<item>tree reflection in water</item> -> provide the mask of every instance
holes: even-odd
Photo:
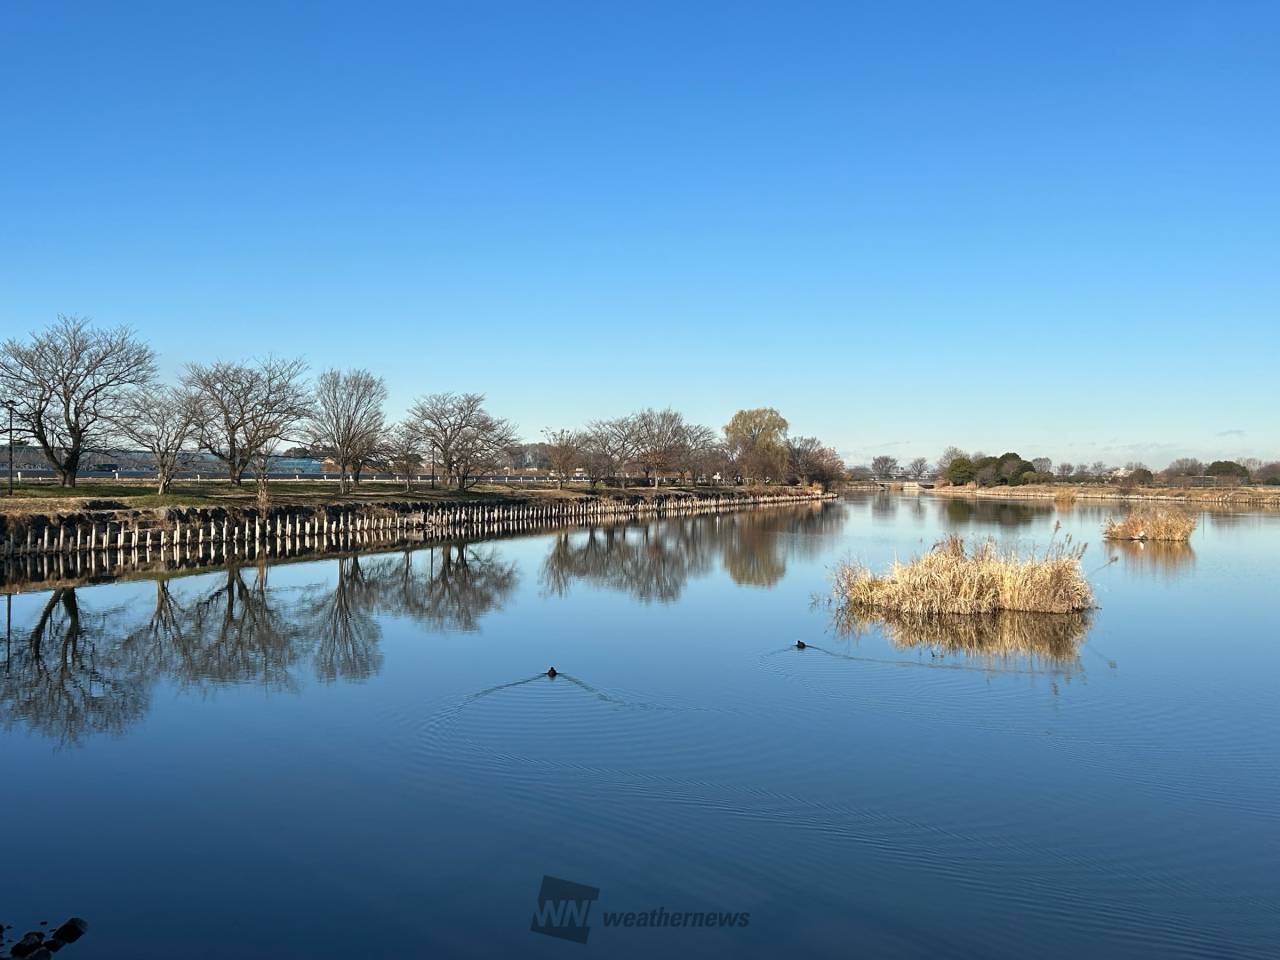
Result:
[[[333,589],[311,588],[305,593],[298,612],[304,628],[315,637],[314,663],[316,675],[324,681],[349,680],[365,680],[377,674],[382,667],[382,654],[378,645],[381,638],[381,625],[377,617],[380,586],[376,578],[367,575],[360,555],[336,560],[336,584]]]
[[[52,590],[32,625],[16,629],[10,621],[5,662],[0,674],[0,723],[21,724],[62,743],[75,743],[92,733],[120,733],[146,713],[152,685],[163,679],[206,691],[228,684],[259,684],[272,691],[300,689],[300,670],[309,664],[321,681],[364,680],[382,669],[380,614],[404,615],[435,630],[477,630],[483,616],[500,608],[517,583],[516,568],[489,545],[452,544],[390,556],[344,556],[317,570],[332,571],[332,583],[315,583],[300,590],[279,590],[269,587],[269,565],[236,565],[195,577],[164,576],[154,582],[154,599],[139,616],[138,604],[89,611],[72,585]]]
[[[452,543],[415,550],[406,550],[394,557],[377,557],[370,565],[370,576],[375,585],[379,612],[407,617],[434,630],[472,632],[478,630],[483,617],[502,608],[518,581],[516,565],[503,559],[497,548],[489,544]]]
[[[985,526],[993,524],[1003,527],[1020,527],[1044,520],[1053,515],[1057,508],[1053,501],[1013,501],[990,499],[973,499],[945,497],[939,499],[939,516],[946,528],[977,525]]]
[[[501,609],[518,584],[517,566],[502,556],[499,544],[457,542],[385,554],[337,557],[313,568],[325,580],[298,588],[272,588],[270,565],[236,563],[202,574],[165,574],[155,578],[151,602],[87,610],[75,586],[61,586],[49,593],[33,624],[12,631],[0,684],[0,723],[22,725],[69,744],[99,732],[120,733],[146,713],[152,685],[162,680],[207,692],[228,684],[256,684],[273,691],[301,689],[307,667],[322,681],[359,681],[375,675],[382,668],[382,616],[403,616],[433,631],[477,631],[485,617]],[[837,503],[790,509],[703,516],[573,531],[554,536],[541,572],[546,593],[564,595],[575,581],[594,583],[647,601],[670,602],[679,598],[690,579],[711,573],[718,562],[739,585],[770,587],[783,577],[789,559],[822,549],[822,541],[841,527],[845,508]]]
[[[145,664],[136,662],[120,645],[113,626],[123,611],[117,609],[95,612],[82,609],[75,588],[61,588],[51,592],[32,626],[15,634],[7,624],[6,663],[0,675],[0,720],[6,727],[20,723],[49,738],[73,744],[89,733],[119,733],[145,714],[149,701],[150,674]]]
[[[255,682],[273,689],[295,689],[299,684],[292,671],[306,653],[307,636],[291,610],[284,609],[268,588],[268,568],[264,563],[249,572],[241,565],[231,565],[221,572],[192,582],[200,587],[192,594],[174,593],[172,578],[157,581],[154,610],[145,622],[131,629],[123,629],[124,643],[135,659],[146,664],[152,673],[169,677],[186,686],[205,687],[218,684]]]
[[[821,550],[824,539],[839,532],[845,519],[845,507],[837,502],[777,510],[711,515],[639,525],[598,527],[558,533],[542,566],[540,578],[545,595],[565,596],[577,580],[625,593],[643,602],[671,602],[680,598],[689,580],[710,573],[718,560],[733,580],[740,585],[771,587],[785,575],[788,557],[811,557]]]
[[[546,594],[565,596],[575,581],[584,581],[629,594],[644,602],[670,602],[679,598],[690,576],[709,567],[710,559],[699,536],[690,534],[691,523],[658,523],[633,527],[621,526],[593,527],[585,531],[567,531],[556,535],[551,550],[543,564],[541,581]]]

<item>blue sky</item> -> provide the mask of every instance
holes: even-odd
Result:
[[[386,376],[397,412],[422,392],[480,390],[528,435],[645,405],[672,405],[717,428],[739,407],[769,405],[858,461],[879,452],[935,457],[946,444],[1067,459],[1165,462],[1176,454],[1280,456],[1271,380],[1280,348],[1280,6],[1269,2],[1187,3],[1152,3],[88,3],[6,3],[0,13],[0,328],[6,336],[40,326],[62,311],[133,326],[154,343],[170,373],[190,359],[302,353],[314,367],[364,365]]]

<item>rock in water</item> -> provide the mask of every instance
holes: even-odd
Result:
[[[88,927],[87,921],[78,917],[72,917],[51,933],[51,939],[59,941],[64,944],[76,943],[87,931]]]
[[[24,935],[21,940],[14,944],[9,952],[12,958],[29,958],[38,950],[43,950],[44,934],[35,930]]]

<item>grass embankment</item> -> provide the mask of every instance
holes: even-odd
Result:
[[[699,496],[777,494],[800,492],[798,487],[715,487],[630,485],[625,488],[575,484],[558,490],[554,483],[481,484],[462,491],[442,485],[433,490],[427,482],[415,482],[408,492],[402,483],[366,480],[341,494],[336,481],[294,480],[273,480],[269,485],[271,506],[318,506],[374,503],[394,500],[435,501],[453,503],[503,502],[508,500],[549,499],[574,499],[586,497],[627,497],[682,494]],[[256,505],[256,491],[251,479],[239,488],[225,481],[177,481],[166,495],[156,494],[154,483],[141,481],[89,481],[68,489],[52,483],[17,484],[13,498],[5,497],[0,488],[0,514],[23,514],[112,509],[151,509],[167,507],[250,507]]]
[[[1124,516],[1110,518],[1103,527],[1104,538],[1112,540],[1187,542],[1197,525],[1197,517],[1184,511],[1158,507],[1146,507],[1137,509]]]
[[[905,616],[915,619],[959,615],[988,615],[1008,611],[1062,614],[1088,610],[1094,606],[1093,592],[1080,567],[1085,546],[1072,546],[1069,536],[1064,542],[1050,544],[1043,553],[1023,557],[988,540],[969,550],[962,537],[951,535],[925,554],[905,563],[896,562],[887,574],[877,575],[861,564],[846,561],[836,570],[835,596],[848,613]]]

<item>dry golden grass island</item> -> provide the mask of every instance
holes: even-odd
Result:
[[[1163,507],[1150,506],[1137,509],[1125,515],[1109,519],[1103,529],[1104,537],[1109,540],[1180,542],[1187,542],[1197,525],[1197,518],[1187,511]]]
[[[896,561],[887,573],[879,575],[860,563],[845,560],[835,571],[836,601],[849,612],[917,617],[992,614],[1007,611],[1060,614],[1081,612],[1095,607],[1093,593],[1080,565],[1087,545],[1074,545],[1070,538],[1050,543],[1042,552],[1022,556],[1013,548],[1002,547],[991,539],[970,548],[960,536],[954,534],[937,543],[930,551],[905,563]]]

